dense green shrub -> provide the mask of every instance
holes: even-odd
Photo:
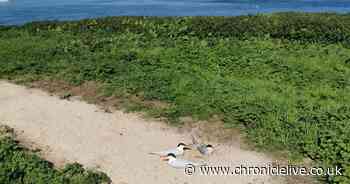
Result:
[[[350,38],[350,15],[326,14],[289,13],[280,13],[268,16],[264,15],[256,16],[221,17],[213,17],[209,18],[205,17],[192,19],[192,30],[204,37],[210,34],[217,36],[231,36],[243,38],[254,36],[269,36],[273,38],[281,38],[291,40],[293,40],[332,43],[341,42],[348,42]]]
[[[98,172],[94,171],[86,170],[81,165],[77,163],[71,164],[67,164],[64,168],[59,170],[54,168],[53,164],[40,158],[35,154],[19,145],[11,136],[4,135],[4,127],[0,126],[0,183],[5,184],[96,184],[109,183],[110,179],[103,173]]]
[[[241,39],[245,39],[251,37],[268,37],[292,40],[296,40],[306,42],[312,42],[335,43],[340,42],[350,45],[350,15],[346,14],[320,13],[298,13],[291,12],[287,13],[279,13],[268,15],[251,15],[231,17],[170,17],[166,18],[148,17],[109,17],[97,19],[89,19],[78,21],[69,21],[63,22],[53,21],[29,23],[23,27],[32,32],[39,32],[45,30],[62,30],[76,32],[76,33],[88,31],[99,32],[122,32],[129,31],[135,33],[143,34],[148,36],[153,35],[171,37],[180,35],[196,35],[200,37],[205,38],[213,36],[218,37],[236,37]]]
[[[78,85],[88,81],[96,81],[105,85],[105,94],[115,94],[122,97],[136,95],[146,100],[160,100],[172,104],[167,108],[159,110],[158,115],[165,116],[176,121],[183,116],[191,116],[197,119],[208,119],[215,115],[220,116],[228,127],[242,127],[249,137],[258,147],[267,148],[284,149],[310,157],[322,166],[343,168],[344,176],[327,176],[328,183],[350,184],[349,156],[350,152],[350,49],[344,46],[349,40],[349,15],[327,14],[283,13],[269,15],[229,17],[194,17],[172,18],[136,17],[113,17],[67,22],[48,22],[32,23],[19,27],[1,31],[1,35],[6,35],[0,41],[0,78],[18,79],[24,76],[34,80],[39,80],[45,77],[62,80]]]

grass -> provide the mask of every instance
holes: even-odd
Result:
[[[347,42],[348,32],[344,31],[350,23],[349,15],[332,15],[328,23],[325,16],[316,14],[294,14],[290,17],[286,17],[282,15],[255,16],[249,17],[247,21],[241,17],[233,18],[217,18],[218,22],[227,21],[251,24],[253,31],[259,19],[279,23],[273,24],[262,34],[243,33],[227,31],[230,27],[208,34],[210,28],[203,21],[215,22],[215,18],[161,18],[157,19],[127,18],[117,18],[115,24],[122,22],[121,27],[113,27],[113,18],[74,22],[29,24],[22,27],[4,28],[0,33],[0,78],[9,79],[26,79],[30,81],[37,81],[46,78],[65,81],[73,85],[79,85],[91,81],[102,84],[104,96],[115,96],[123,98],[134,96],[146,101],[156,100],[170,104],[164,108],[149,110],[156,116],[166,117],[173,122],[181,123],[179,118],[189,116],[199,120],[207,120],[214,116],[220,117],[227,127],[240,128],[247,133],[249,140],[259,148],[273,150],[287,150],[294,154],[311,158],[318,165],[329,167],[339,166],[343,169],[343,176],[328,176],[321,178],[324,182],[346,184],[350,182],[350,52]],[[289,26],[295,28],[293,33],[281,35],[276,33],[285,29],[283,20],[292,22]],[[344,24],[335,37],[324,31],[316,31]],[[314,23],[311,28],[299,26],[310,21]],[[133,106],[134,109],[147,109],[147,106]]]
[[[13,130],[8,127],[1,125],[0,128],[0,183],[5,184],[80,184],[105,184],[110,182],[108,176],[100,172],[90,170],[86,170],[78,163],[64,165],[66,166],[61,169],[54,168],[53,164],[42,159],[33,152],[20,145],[15,139],[13,132]]]

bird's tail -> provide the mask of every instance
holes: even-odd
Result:
[[[151,152],[147,154],[151,155],[158,155],[158,153],[154,152]]]

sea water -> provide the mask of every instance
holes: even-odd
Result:
[[[350,0],[7,0],[0,0],[0,24],[21,24],[32,21],[51,20],[72,20],[86,18],[109,16],[228,16],[263,13],[290,11],[317,12],[329,12],[350,13]]]

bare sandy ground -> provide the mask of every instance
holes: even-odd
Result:
[[[157,157],[147,153],[174,147],[177,143],[182,142],[190,143],[191,139],[189,133],[182,133],[164,123],[142,119],[139,115],[116,111],[112,113],[105,113],[96,106],[77,100],[62,100],[39,90],[31,89],[11,84],[0,80],[0,123],[8,125],[17,131],[20,139],[28,143],[32,143],[43,150],[44,157],[59,166],[68,162],[78,162],[89,168],[96,168],[107,173],[115,184],[136,184],[140,183],[159,184],[263,184],[285,183],[282,178],[266,176],[202,176],[197,169],[197,173],[192,176],[186,176],[183,170],[171,168]],[[215,154],[208,158],[198,158],[194,152],[188,152],[185,157],[192,160],[202,160],[211,165],[222,165],[235,167],[240,164],[259,165],[271,163],[271,161],[266,155],[241,149],[238,144],[221,145]]]

